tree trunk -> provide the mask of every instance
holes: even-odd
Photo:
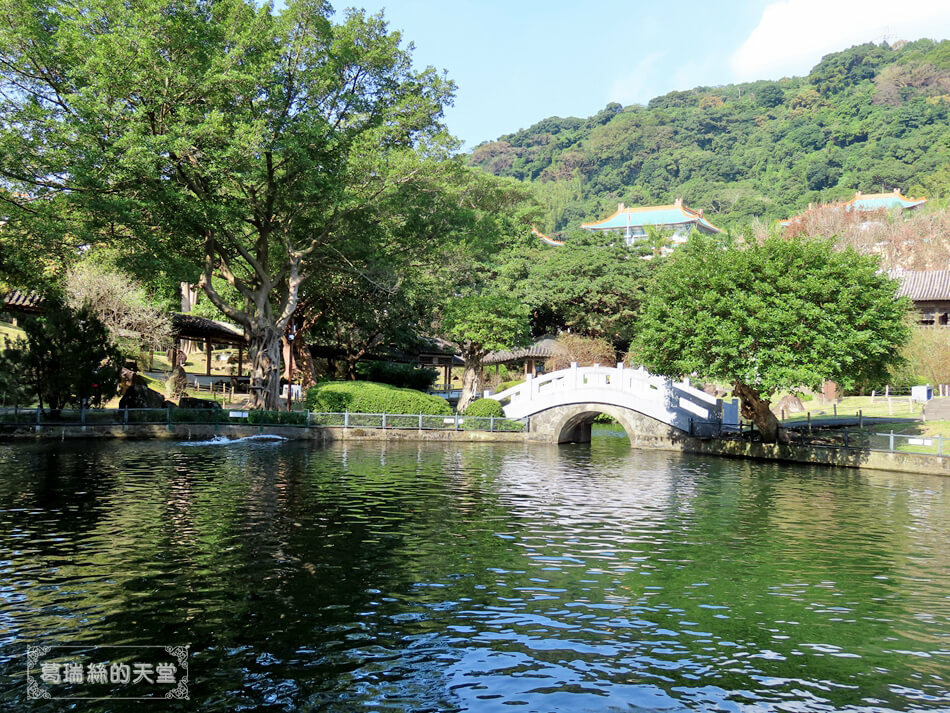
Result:
[[[789,439],[785,430],[770,409],[770,401],[762,398],[758,390],[736,381],[733,385],[733,395],[741,398],[741,406],[742,416],[753,421],[760,433],[763,443],[788,443]]]
[[[281,339],[280,335],[273,325],[263,326],[254,326],[248,333],[249,344],[248,351],[251,364],[250,385],[254,408],[268,410],[276,410],[280,409],[279,395]]]
[[[298,336],[294,341],[294,360],[296,368],[299,370],[302,390],[306,390],[316,384],[316,369],[312,355],[304,340]]]
[[[187,282],[180,282],[181,306],[181,313],[189,314],[196,305],[200,288]],[[190,355],[200,351],[202,346],[200,342],[186,339],[181,341],[180,348],[185,355]]]
[[[245,282],[235,276],[228,263],[228,254],[218,246],[214,233],[209,230],[206,235],[204,271],[198,283],[214,305],[230,319],[242,325],[248,342],[248,353],[250,364],[250,385],[253,408],[277,411],[280,407],[279,395],[281,356],[281,338],[292,318],[297,305],[298,291],[303,278],[300,272],[300,256],[292,256],[278,273],[282,275],[275,282],[268,271],[266,245],[270,231],[262,231],[257,242],[257,258],[246,250],[241,250],[242,257],[250,264],[260,283],[253,289]],[[217,269],[226,280],[244,296],[244,309],[239,309],[225,300],[213,286],[213,275]],[[276,311],[270,301],[276,292],[284,294]]]
[[[462,392],[457,405],[457,411],[462,414],[470,403],[480,396],[482,389],[482,364],[479,357],[462,354],[465,361],[465,368],[462,379]]]

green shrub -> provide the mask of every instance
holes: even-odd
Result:
[[[208,409],[170,408],[168,411],[169,421],[176,423],[229,423],[229,418],[227,412],[217,409]],[[136,413],[137,412],[130,412],[130,420],[132,420]],[[164,412],[160,415],[164,416]]]
[[[452,411],[447,401],[441,398],[411,389],[398,388],[391,385],[365,381],[339,381],[319,384],[308,390],[306,400],[308,409],[317,412],[338,412],[371,413],[451,415]]]
[[[513,387],[524,383],[524,378],[519,380],[514,380],[501,382],[494,391],[494,393],[499,393]]]
[[[385,362],[362,362],[357,365],[357,378],[361,380],[391,385],[401,388],[407,388],[424,391],[430,388],[436,381],[438,373],[435,369],[427,368],[417,368],[409,364]]]
[[[498,401],[488,398],[481,398],[470,403],[463,415],[473,417],[503,417],[504,413],[501,405]]]
[[[254,410],[249,412],[247,422],[252,425],[307,425],[307,413],[302,411],[274,411]]]
[[[616,424],[617,422],[614,418],[604,413],[600,413],[594,418],[593,422],[597,424],[606,424],[604,425]]]

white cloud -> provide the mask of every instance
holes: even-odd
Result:
[[[942,39],[950,36],[950,2],[946,0],[905,0],[897,4],[892,0],[787,0],[772,3],[765,8],[761,21],[730,59],[735,80],[774,79],[784,76],[805,74],[826,54],[869,41],[880,42],[884,39],[893,42],[900,39],[915,40],[924,37]]]
[[[611,84],[608,91],[608,101],[628,105],[634,103],[644,103],[654,96],[653,86],[658,73],[651,68],[665,55],[665,52],[655,52],[641,59],[631,72],[614,80]]]

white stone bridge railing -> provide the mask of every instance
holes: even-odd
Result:
[[[570,367],[535,378],[529,375],[524,383],[488,397],[501,402],[507,418],[524,418],[553,407],[580,403],[605,404],[633,410],[686,432],[691,432],[698,423],[720,425],[722,420],[722,401],[683,382],[674,383],[671,379],[653,375],[642,368],[632,369],[620,364],[616,367],[578,367],[575,362]]]

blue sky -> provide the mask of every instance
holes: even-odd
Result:
[[[804,74],[825,54],[867,41],[950,37],[950,0],[667,0],[595,0],[591,3],[526,0],[366,0],[334,3],[338,10],[355,5],[373,13],[384,10],[391,29],[402,31],[404,40],[415,44],[415,65],[445,69],[458,86],[455,103],[446,113],[448,128],[470,148],[553,115],[589,117],[613,100],[622,104],[643,103],[670,90]]]

